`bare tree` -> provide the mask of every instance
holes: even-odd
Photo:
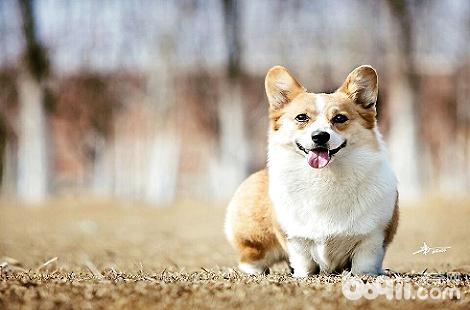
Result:
[[[420,171],[419,166],[420,160],[416,161],[420,149],[416,122],[417,112],[417,105],[418,77],[413,52],[413,28],[411,6],[407,0],[388,0],[387,3],[393,19],[392,25],[396,34],[389,43],[392,51],[389,64],[391,73],[389,106],[390,110],[389,115],[400,115],[400,117],[390,117],[389,144],[392,161],[398,175],[400,186],[400,192],[402,197],[414,197],[420,192],[421,188]]]
[[[39,201],[47,196],[47,184],[48,176],[47,169],[46,128],[44,108],[44,104],[46,89],[45,83],[49,73],[49,64],[45,49],[41,44],[37,35],[37,28],[35,22],[33,0],[18,0],[18,4],[20,9],[22,20],[22,29],[25,45],[23,60],[18,79],[19,101],[19,122],[18,145],[18,180],[17,189],[19,198],[32,202]]]
[[[224,199],[230,195],[239,183],[247,175],[248,159],[248,149],[247,140],[245,134],[245,122],[242,93],[240,84],[241,74],[241,48],[240,31],[239,2],[235,0],[223,0],[223,9],[227,55],[226,78],[221,90],[220,100],[218,106],[218,117],[220,133],[219,136],[219,158],[217,166],[213,172],[216,197]],[[223,171],[224,175],[222,179],[219,172]]]
[[[152,203],[161,204],[169,203],[175,199],[177,191],[181,145],[177,130],[172,125],[172,115],[177,107],[175,102],[174,81],[174,76],[170,73],[176,71],[174,57],[175,49],[175,45],[172,37],[167,35],[161,40],[159,48],[160,59],[155,59],[147,85],[148,102],[155,118],[155,125],[149,141],[145,145],[148,158],[144,178],[145,182],[143,195],[145,200]]]
[[[6,121],[2,115],[0,115],[0,186],[2,185],[4,172],[5,151],[7,146],[7,139],[6,124],[5,126]]]

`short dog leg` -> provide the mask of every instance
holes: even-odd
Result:
[[[288,240],[287,245],[289,260],[290,267],[294,269],[293,277],[298,278],[302,278],[307,277],[312,274],[318,272],[318,265],[314,261],[310,253],[310,249],[312,246],[312,242],[304,239],[296,238],[294,239]]]
[[[379,234],[374,234],[369,237],[361,242],[356,248],[352,257],[352,265],[351,272],[356,275],[361,274],[369,274],[374,275],[383,274],[382,265],[383,260],[385,252],[383,244],[383,235]]]

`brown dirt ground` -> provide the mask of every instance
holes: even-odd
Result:
[[[40,207],[27,207],[11,202],[0,203],[0,309],[103,308],[245,308],[249,309],[358,308],[470,308],[470,223],[470,199],[431,199],[402,206],[398,233],[387,254],[384,266],[394,272],[389,275],[396,280],[410,281],[414,288],[418,285],[428,288],[457,286],[461,292],[461,300],[388,300],[383,296],[373,300],[362,299],[355,301],[346,300],[341,291],[342,276],[314,276],[304,280],[295,280],[286,271],[286,266],[279,266],[268,276],[246,276],[233,267],[236,263],[235,256],[223,237],[223,223],[224,207],[219,205],[183,202],[171,207],[160,209],[138,204],[114,203],[75,199],[61,199]],[[452,246],[447,253],[428,255],[412,255],[421,245],[424,240],[431,246]],[[363,281],[374,280],[364,276]],[[453,278],[449,279],[448,272],[452,272]]]

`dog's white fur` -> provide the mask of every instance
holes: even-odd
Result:
[[[294,269],[294,277],[304,277],[319,270],[331,272],[339,268],[347,259],[352,258],[351,272],[357,274],[377,274],[382,272],[384,229],[392,215],[396,197],[397,180],[388,160],[384,144],[378,129],[373,129],[379,144],[379,151],[367,145],[356,146],[349,138],[347,147],[336,155],[333,162],[322,169],[306,169],[304,155],[283,147],[282,138],[291,139],[288,129],[284,128],[284,137],[278,133],[270,136],[277,141],[269,141],[268,150],[269,192],[280,225],[288,237],[288,252],[291,265]],[[337,147],[345,140],[329,126],[328,122],[318,119],[305,134],[308,138],[320,123],[323,129],[331,133],[332,149]],[[323,107],[321,95],[317,95],[317,109]],[[361,244],[350,250],[351,242]],[[333,257],[327,253],[336,253]]]
[[[386,247],[395,233],[398,221],[397,180],[388,160],[384,143],[376,125],[375,102],[377,98],[377,74],[371,66],[361,66],[351,72],[342,87],[332,94],[309,94],[285,68],[276,66],[268,72],[265,84],[270,107],[272,125],[268,137],[268,158],[267,171],[255,173],[240,186],[228,207],[225,230],[228,239],[240,254],[240,269],[248,273],[261,273],[274,263],[288,258],[295,277],[304,277],[317,272],[329,273],[350,268],[353,274],[380,274]],[[328,132],[329,136],[326,148],[337,151],[326,166],[320,169],[314,169],[307,164],[308,151],[316,147],[311,135],[318,131]],[[347,109],[354,118],[341,129],[331,118],[334,110]],[[309,122],[302,127],[293,117],[299,113],[309,113]]]

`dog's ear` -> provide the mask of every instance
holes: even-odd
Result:
[[[378,79],[377,74],[374,68],[368,65],[364,65],[358,67],[351,72],[346,79],[342,85],[338,90],[339,91],[347,94],[349,98],[366,109],[374,107],[377,100],[378,90]]]
[[[275,109],[280,108],[294,99],[298,95],[303,92],[306,92],[306,90],[287,69],[281,66],[273,66],[268,72],[265,79],[265,86],[266,92],[270,106]]]

